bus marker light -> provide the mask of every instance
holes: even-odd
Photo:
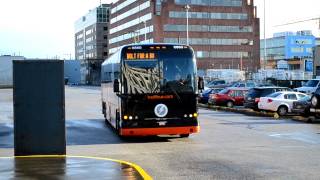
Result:
[[[198,115],[199,114],[195,113],[194,112],[193,117],[197,117]]]
[[[128,118],[127,114],[126,116],[125,114],[123,118],[125,119],[123,120],[125,120],[129,119]]]

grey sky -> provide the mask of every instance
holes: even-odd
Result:
[[[51,58],[55,56],[62,58],[69,58],[71,52],[74,57],[74,22],[83,15],[99,4],[99,0],[30,0],[26,1],[16,0],[0,0],[0,54],[19,54],[31,58]],[[290,22],[294,20],[320,16],[320,0],[266,0],[266,31],[267,37],[271,37],[273,32],[292,30],[294,31],[308,29],[314,30],[314,35],[319,36],[317,29],[319,26],[318,22],[313,21],[275,28],[274,25]],[[255,0],[255,3],[258,7],[258,15],[260,18],[261,28],[261,37],[263,37],[263,0]],[[105,3],[111,2],[111,0],[100,0]]]

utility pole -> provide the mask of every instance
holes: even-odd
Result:
[[[186,12],[186,28],[187,42],[186,44],[189,45],[189,30],[188,26],[189,26],[188,20],[188,16],[190,7],[188,4],[185,6]]]

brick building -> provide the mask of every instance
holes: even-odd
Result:
[[[259,20],[256,16],[257,12],[252,0],[154,0],[119,0],[111,6],[109,41],[109,53],[111,54],[117,50],[120,46],[136,42],[158,42],[181,43],[187,44],[187,20],[188,26],[189,44],[194,48],[198,62],[198,69],[241,69],[251,71],[256,71],[260,66],[260,54],[259,50],[260,46],[259,33]]]

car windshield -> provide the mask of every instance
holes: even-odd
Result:
[[[273,93],[265,97],[277,98],[275,97],[277,97],[282,94],[280,93],[282,92],[276,92],[274,93]]]
[[[224,89],[220,91],[219,94],[226,94],[230,91],[228,89]]]
[[[207,89],[203,91],[202,94],[210,93],[212,90],[213,89]]]
[[[303,86],[308,87],[316,87],[318,85],[319,81],[320,80],[310,80]]]

